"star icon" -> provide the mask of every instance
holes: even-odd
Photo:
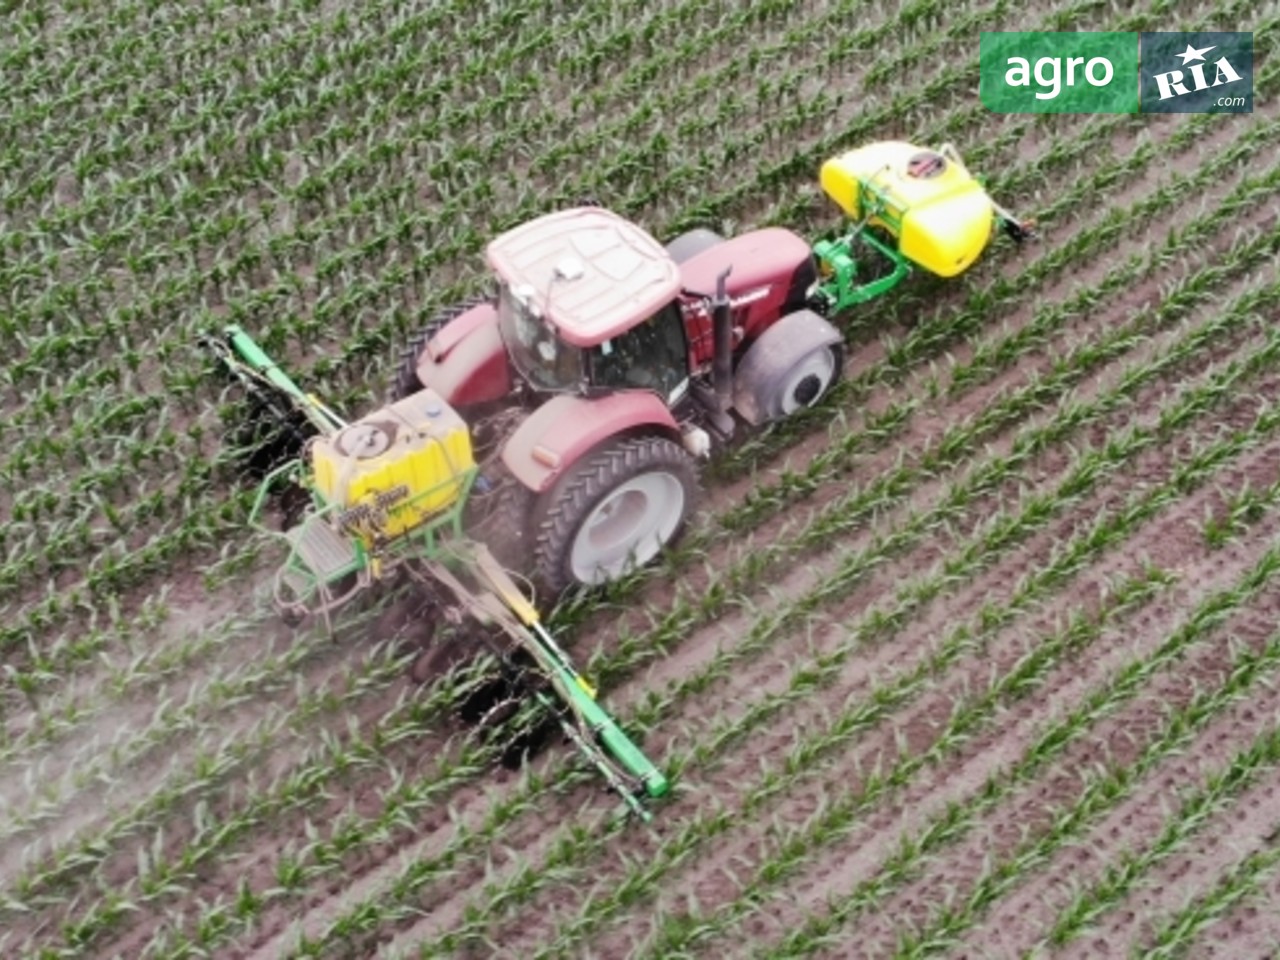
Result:
[[[1195,48],[1189,43],[1186,49],[1183,53],[1175,55],[1181,58],[1184,66],[1193,60],[1205,60],[1204,54],[1215,48],[1214,46],[1198,49]]]

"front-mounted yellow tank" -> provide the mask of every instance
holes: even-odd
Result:
[[[423,390],[358,420],[331,435],[314,439],[310,454],[315,489],[326,503],[340,511],[346,525],[370,546],[376,537],[394,537],[416,528],[456,503],[464,494],[475,465],[470,437],[465,421],[435,391]]]
[[[966,270],[981,254],[992,238],[997,215],[991,198],[949,145],[933,151],[903,141],[883,141],[857,148],[826,161],[819,172],[822,188],[852,220],[882,227],[897,239],[898,251],[909,260],[940,277],[952,277]]]

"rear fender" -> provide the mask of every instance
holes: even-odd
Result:
[[[504,344],[498,329],[497,311],[491,303],[483,303],[455,318],[428,341],[417,362],[417,375],[423,386],[434,390],[451,405],[460,407],[500,399],[512,391],[513,379]]]
[[[622,391],[601,397],[589,398],[560,394],[541,406],[519,426],[507,441],[502,452],[502,461],[519,482],[536,493],[543,493],[566,471],[572,469],[588,452],[616,436],[641,430],[663,432],[679,438],[679,429],[666,404],[654,394],[646,391]]]

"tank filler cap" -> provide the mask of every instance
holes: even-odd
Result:
[[[929,179],[939,175],[946,169],[946,160],[940,153],[925,150],[915,153],[909,159],[907,165],[907,172],[910,177],[921,179]]]
[[[360,459],[370,459],[385,453],[391,444],[392,436],[389,431],[378,425],[369,423],[356,423],[344,430],[337,439],[337,446],[342,454]]]

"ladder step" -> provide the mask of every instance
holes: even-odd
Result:
[[[327,582],[355,569],[358,563],[355,543],[340,536],[322,519],[314,518],[287,532],[287,537],[294,546],[298,557],[306,567],[313,571],[320,582]]]
[[[295,569],[285,568],[281,574],[282,583],[290,592],[290,599],[305,600],[316,587],[315,582]]]

